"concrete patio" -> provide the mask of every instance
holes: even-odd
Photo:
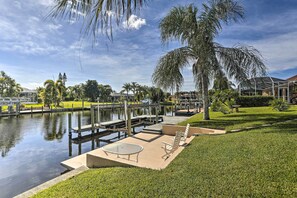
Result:
[[[144,133],[139,133],[132,137],[129,137],[119,141],[120,142],[135,144],[142,146],[144,148],[142,152],[139,153],[138,162],[136,162],[136,155],[131,155],[130,159],[129,161],[127,156],[121,155],[118,157],[114,154],[107,154],[101,149],[103,148],[96,149],[87,153],[71,159],[61,162],[62,165],[69,169],[75,169],[84,166],[91,168],[105,167],[124,166],[122,167],[132,166],[145,168],[156,169],[158,170],[166,168],[171,161],[179,154],[194,137],[188,137],[185,146],[181,146],[172,154],[168,157],[162,157],[166,154],[163,148],[160,148],[163,146],[162,141],[167,142],[171,144],[173,136],[169,135],[164,135]]]
[[[65,167],[71,170],[84,166],[89,168],[110,167],[120,166],[124,167],[131,166],[154,169],[158,170],[166,168],[175,157],[193,140],[196,135],[214,135],[225,134],[225,131],[217,130],[195,127],[190,127],[188,137],[184,145],[182,145],[168,157],[163,155],[166,154],[163,147],[164,145],[162,142],[172,143],[176,131],[185,131],[185,126],[180,126],[168,124],[163,124],[165,125],[161,125],[162,129],[162,134],[150,133],[139,133],[133,136],[121,140],[117,142],[121,142],[139,145],[143,147],[143,151],[139,152],[138,161],[137,163],[137,154],[131,155],[130,159],[125,155],[120,155],[119,157],[115,154],[107,154],[100,148],[94,150],[84,154],[62,162],[61,164]]]

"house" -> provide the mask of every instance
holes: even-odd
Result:
[[[272,77],[257,77],[249,79],[248,81],[242,82],[238,85],[238,90],[240,95],[249,95],[247,96],[255,95],[268,96],[272,96],[275,98],[283,98],[283,100],[287,100],[290,103],[294,103],[294,105],[297,101],[297,75],[294,76],[289,78],[285,80],[283,79]]]

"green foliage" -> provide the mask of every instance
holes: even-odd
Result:
[[[272,96],[239,96],[235,101],[235,102],[237,105],[241,105],[241,107],[254,107],[269,106],[269,102],[274,99]]]
[[[231,113],[231,111],[229,107],[225,104],[220,101],[214,101],[211,105],[211,110],[215,112],[222,112],[223,114],[227,114]]]
[[[153,103],[159,103],[164,101],[165,99],[165,93],[161,90],[163,89],[152,87],[150,87],[149,90],[149,98],[152,102]]]
[[[238,93],[235,91],[231,89],[227,89],[223,90],[209,90],[209,95],[211,96],[211,100],[212,102],[211,107],[212,111],[217,112],[219,111],[223,113],[224,114],[228,114],[232,112],[232,105],[236,104],[235,103],[234,100],[238,97]]]
[[[289,109],[289,105],[288,105],[287,101],[285,101],[282,99],[275,99],[271,101],[270,100],[270,104],[273,109],[279,111],[285,111]]]
[[[99,93],[98,82],[95,80],[88,80],[87,80],[85,85],[84,83],[84,96],[90,100],[88,101],[95,102],[97,98],[98,96],[99,98]]]
[[[45,88],[43,90],[39,90],[40,92],[41,97],[45,106],[50,106],[50,104],[54,103],[55,106],[58,107],[60,106],[60,102],[63,101],[63,93],[64,93],[66,89],[63,82],[60,80],[55,81],[51,80],[46,80],[44,83]]]
[[[0,71],[0,96],[5,97],[17,97],[23,89],[21,88],[20,84],[16,83],[16,81],[5,73],[4,71]]]
[[[246,79],[250,76],[265,75],[266,69],[259,51],[251,47],[244,46],[224,47],[215,42],[216,38],[222,30],[223,24],[228,24],[231,22],[236,22],[243,17],[243,7],[237,1],[229,0],[217,0],[202,4],[202,8],[198,13],[198,8],[193,4],[186,6],[179,6],[172,8],[168,14],[160,21],[161,42],[166,43],[175,40],[180,41],[183,46],[179,48],[170,51],[161,57],[153,73],[152,79],[155,84],[163,88],[177,88],[182,84],[184,80],[181,72],[186,66],[190,66],[196,83],[196,87],[200,89],[203,95],[204,115],[205,120],[210,119],[209,115],[208,106],[209,99],[208,92],[208,88],[211,82],[219,76],[226,75],[239,81]],[[220,78],[225,83],[215,82],[216,88],[229,87],[227,79]]]
[[[162,170],[154,170],[133,167],[129,168],[105,168],[91,169],[79,175],[58,184],[34,196],[35,197],[92,197],[96,195],[103,197],[221,197],[264,197],[297,197],[296,187],[297,188],[296,180],[297,176],[296,167],[296,153],[291,151],[297,150],[297,144],[296,125],[293,121],[280,124],[277,124],[270,127],[252,130],[247,132],[216,136],[200,136],[195,138],[171,163],[168,167]],[[201,114],[184,122],[192,125],[204,123],[204,127],[211,122],[219,126],[225,120],[228,127],[232,127],[234,123],[239,122],[236,127],[245,127],[245,123],[250,124],[259,120],[273,121],[291,118],[297,118],[297,107],[294,106],[292,112],[275,112],[268,107],[250,108],[243,108],[244,113],[223,115],[220,113],[212,113],[213,120],[203,122]]]
[[[66,93],[67,91],[65,100],[67,101],[71,101],[73,100],[78,101],[83,99],[84,97],[85,99],[84,92],[84,85],[82,84],[77,84],[79,85],[69,86],[66,91]]]

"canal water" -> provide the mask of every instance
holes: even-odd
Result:
[[[85,142],[81,144],[74,144],[69,141],[68,132],[68,113],[54,113],[50,114],[44,114],[22,115],[19,117],[8,117],[0,118],[0,198],[12,197],[62,174],[67,170],[59,164],[60,162],[102,146],[107,145],[106,141],[101,141],[97,139],[95,145],[93,141]],[[117,111],[106,110],[99,113],[101,121],[107,121],[120,118],[123,119],[123,112]],[[79,113],[82,115],[82,124],[90,124],[91,120],[89,110],[84,112],[72,112],[72,125],[77,127],[77,118]],[[105,140],[110,139],[117,141],[118,133],[100,138]],[[147,110],[140,109],[133,113],[138,115],[147,114]],[[139,132],[144,127],[137,127],[135,132]],[[171,110],[167,109],[167,114],[171,114]],[[77,135],[73,133],[73,138]],[[83,133],[84,136],[89,133]]]

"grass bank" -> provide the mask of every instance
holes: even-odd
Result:
[[[89,170],[73,178],[60,183],[36,195],[35,197],[153,197],[257,197],[297,197],[297,158],[296,154],[297,144],[297,132],[296,121],[281,123],[266,128],[262,128],[238,133],[231,133],[219,136],[200,136],[195,138],[186,148],[166,169],[159,171],[137,168],[106,168]],[[197,116],[190,119],[192,125],[199,125],[202,123],[206,126],[215,126],[214,122],[220,123],[219,127],[224,127],[228,128],[235,124],[240,127],[249,123],[270,122],[283,119],[287,117],[297,116],[297,110],[294,106],[290,111],[281,113],[272,111],[267,108],[256,108],[242,109],[245,113],[226,115],[210,113],[214,121],[202,122]]]

